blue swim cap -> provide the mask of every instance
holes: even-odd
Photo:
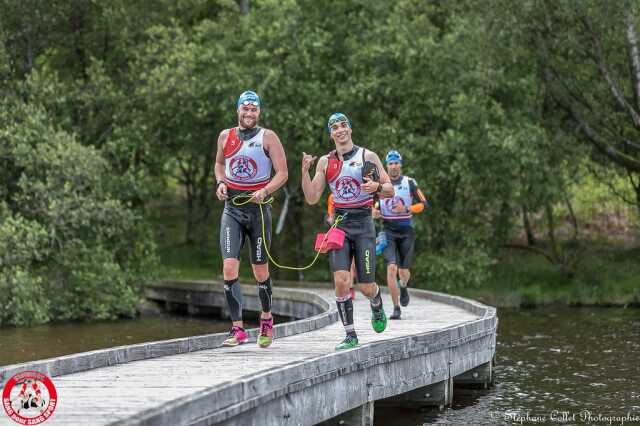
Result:
[[[344,114],[340,112],[336,112],[331,115],[328,120],[327,125],[327,130],[330,135],[331,133],[331,126],[336,123],[341,122],[347,122],[349,128],[352,128],[351,123],[347,116]]]
[[[251,91],[244,91],[239,97],[237,103],[237,108],[239,108],[241,104],[242,105],[253,105],[260,108],[261,104],[260,98],[255,92]]]
[[[387,154],[385,160],[385,164],[387,164],[390,162],[398,162],[402,164],[402,157],[398,151],[396,150],[390,150]]]

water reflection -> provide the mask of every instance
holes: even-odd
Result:
[[[131,320],[126,320],[91,322],[71,322],[42,325],[28,328],[0,328],[0,365],[4,365],[92,350],[130,344],[228,331],[230,322],[201,317],[162,314],[160,315],[147,315]],[[245,327],[252,328],[258,326],[256,321],[245,321]]]
[[[430,409],[417,410],[384,408],[375,409],[375,425],[410,426],[428,424],[484,425],[530,423],[541,420],[545,423],[583,424],[597,422],[597,416],[637,416],[640,424],[640,310],[616,308],[572,308],[556,307],[528,310],[500,309],[497,356],[498,364],[495,369],[496,386],[488,391],[456,389],[453,407],[441,413]],[[591,417],[581,418],[588,411]],[[568,419],[563,420],[563,413],[567,413]],[[576,421],[570,418],[575,413]]]

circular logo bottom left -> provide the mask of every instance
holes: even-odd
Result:
[[[15,375],[8,380],[4,387],[2,395],[2,404],[7,415],[18,424],[29,425],[37,425],[47,420],[53,413],[57,405],[57,393],[54,385],[50,378],[43,374],[36,371],[25,371]]]

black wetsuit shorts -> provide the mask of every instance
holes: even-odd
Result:
[[[341,271],[350,271],[352,258],[355,258],[355,264],[357,279],[358,283],[375,283],[375,230],[373,220],[369,209],[367,214],[347,214],[346,219],[338,224],[338,228],[342,229],[346,233],[343,248],[336,250],[329,251],[329,259],[332,272]],[[339,210],[335,210],[337,215],[343,213]]]
[[[414,254],[415,232],[414,228],[411,226],[390,229],[385,225],[384,230],[386,235],[387,245],[383,252],[383,256],[387,264],[397,264],[398,268],[406,269],[410,268]]]
[[[222,214],[220,228],[220,248],[223,259],[232,258],[239,259],[241,250],[247,237],[250,242],[250,258],[252,264],[264,264],[268,262],[267,254],[265,248],[265,244],[270,248],[271,234],[271,205],[262,205],[265,224],[265,235],[267,242],[263,241],[262,224],[259,205],[251,203],[241,206],[234,206],[231,202],[227,202]]]

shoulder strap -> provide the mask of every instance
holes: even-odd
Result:
[[[236,131],[236,127],[230,129],[226,140],[223,149],[223,153],[225,158],[231,157],[239,151],[243,145],[241,140],[237,136]]]
[[[341,171],[343,163],[342,161],[338,159],[337,154],[335,149],[329,153],[328,157],[327,166],[325,173],[326,181],[331,182],[336,179],[339,175]]]

